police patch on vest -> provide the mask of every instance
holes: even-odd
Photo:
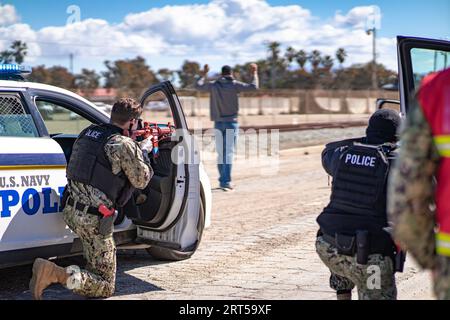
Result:
[[[360,213],[365,210],[371,215],[381,215],[386,214],[378,211],[385,211],[380,209],[385,201],[382,199],[385,191],[385,184],[389,168],[388,160],[381,147],[368,145],[356,144],[348,147],[342,154],[333,177],[333,185],[330,205],[333,207],[339,207],[341,211]]]
[[[105,131],[101,130],[102,131],[90,128],[88,129],[87,129],[84,135],[86,137],[95,140],[101,140],[103,137],[103,133],[104,135]]]
[[[355,154],[347,153],[345,156],[345,163],[359,166],[370,167],[375,167],[376,163],[376,157],[373,157],[359,154]]]

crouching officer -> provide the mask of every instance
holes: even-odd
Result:
[[[115,290],[116,266],[116,249],[113,237],[113,232],[116,209],[124,205],[130,198],[135,189],[145,189],[154,173],[148,162],[147,154],[151,149],[152,144],[144,140],[141,145],[126,136],[131,136],[130,131],[136,130],[143,108],[132,99],[121,99],[113,105],[110,124],[98,125],[93,125],[85,129],[74,144],[67,171],[68,183],[65,194],[63,216],[65,221],[71,230],[77,234],[81,239],[87,264],[85,270],[75,265],[64,269],[49,261],[42,259],[36,259],[33,266],[33,274],[30,284],[30,290],[34,299],[41,299],[43,290],[53,283],[60,283],[77,294],[88,297],[111,297]]]
[[[322,154],[322,163],[325,170],[333,179],[330,202],[317,219],[320,228],[316,242],[316,249],[320,258],[331,271],[330,286],[337,291],[337,300],[351,300],[351,291],[357,285],[359,299],[369,300],[374,299],[396,299],[395,270],[394,264],[396,252],[396,248],[390,235],[386,230],[388,226],[386,207],[386,187],[389,170],[395,154],[398,127],[400,123],[400,117],[394,110],[382,109],[374,113],[370,119],[365,138],[342,141],[328,144]]]

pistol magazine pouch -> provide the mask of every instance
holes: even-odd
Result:
[[[353,256],[355,252],[355,243],[356,241],[354,236],[351,236],[343,234],[337,234],[336,232],[335,237],[335,243],[339,254],[347,255],[349,256]]]

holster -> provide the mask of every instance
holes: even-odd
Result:
[[[117,216],[117,214],[116,213],[108,217],[104,217],[100,218],[99,227],[99,233],[104,236],[107,236],[113,233],[114,229],[114,222]]]
[[[357,263],[361,265],[367,265],[370,252],[369,233],[367,230],[358,230],[356,234],[356,241],[357,247],[356,251]]]

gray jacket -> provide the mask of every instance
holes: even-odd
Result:
[[[195,86],[197,90],[210,92],[211,96],[210,101],[210,116],[212,121],[219,122],[230,122],[237,121],[239,110],[239,102],[238,95],[240,92],[257,90],[259,87],[259,82],[257,74],[253,79],[251,84],[249,84],[237,81],[231,77],[227,76],[214,81],[208,81],[203,77],[198,80]]]

